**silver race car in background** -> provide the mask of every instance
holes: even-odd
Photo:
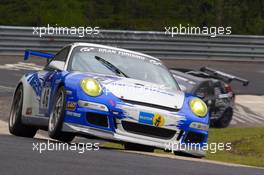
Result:
[[[230,84],[234,80],[242,82],[243,86],[247,86],[249,83],[249,81],[242,78],[238,77],[207,67],[202,67],[199,71],[195,70],[188,69],[176,68],[170,70],[174,77],[177,81],[184,92],[190,93],[203,99],[207,104],[209,108],[210,120],[210,124],[212,127],[223,128],[227,127],[230,123],[232,119],[234,106],[235,97],[235,93],[234,93]]]

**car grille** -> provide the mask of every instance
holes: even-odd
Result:
[[[184,140],[186,143],[202,143],[204,141],[205,137],[205,135],[203,134],[198,133],[194,132],[188,132],[188,133]]]
[[[158,109],[167,110],[165,111],[176,112],[180,110],[178,109],[175,107],[176,108],[167,107],[159,105],[152,104],[143,102],[133,101],[134,100],[121,99],[123,102],[131,104],[143,106],[150,107]]]
[[[86,118],[87,122],[93,125],[105,127],[108,127],[108,119],[107,115],[100,114],[96,113],[89,112],[87,113],[86,114]]]
[[[158,127],[147,125],[131,122],[126,121],[122,121],[122,125],[124,129],[125,130],[132,133],[146,136],[151,137],[162,139],[171,139],[176,133],[176,131],[168,129]]]

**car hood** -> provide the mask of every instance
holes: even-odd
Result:
[[[66,75],[66,79],[70,79],[75,81],[67,81],[68,83],[73,82],[72,86],[79,85],[80,80],[86,78],[90,77],[98,80],[105,90],[106,96],[109,92],[120,99],[146,103],[167,107],[181,109],[184,103],[185,97],[184,92],[180,91],[173,91],[169,89],[165,89],[165,88],[156,84],[130,78],[128,78],[98,74],[90,73],[73,72]]]
[[[172,91],[156,84],[129,78],[120,78],[120,79],[106,83],[105,81],[101,82],[101,84],[105,87],[106,93],[110,92],[111,93],[117,97],[121,99],[133,101],[146,103],[158,105],[166,107],[175,108],[179,109],[182,108],[184,101],[185,96],[183,92],[181,91]]]

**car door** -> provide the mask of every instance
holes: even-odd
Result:
[[[45,66],[44,71],[45,72],[43,78],[42,82],[42,87],[40,101],[40,111],[44,116],[49,117],[50,111],[50,107],[52,103],[53,98],[52,98],[55,92],[54,91],[56,90],[55,85],[56,81],[60,76],[61,71],[59,71],[51,66],[52,62],[55,63],[53,62],[61,61],[66,63],[67,58],[70,50],[70,46],[66,47],[56,54],[54,58]]]

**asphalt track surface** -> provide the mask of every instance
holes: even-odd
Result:
[[[85,174],[92,174],[131,175],[135,175],[172,174],[180,174],[189,175],[189,174],[210,175],[263,175],[264,171],[263,169],[248,168],[242,167],[236,167],[220,165],[176,159],[163,158],[137,154],[124,152],[118,150],[100,149],[97,151],[88,151],[82,154],[71,151],[53,151],[41,153],[32,150],[32,144],[38,142],[45,142],[45,140],[37,139],[30,139],[4,135],[0,135],[0,161],[1,159],[0,171],[1,175],[16,175],[27,174],[42,175],[46,174],[53,175],[64,174],[62,175]]]
[[[41,154],[37,151],[33,151],[33,143],[38,143],[47,142],[47,139],[34,139],[11,136],[7,131],[4,133],[0,133],[0,175],[11,175],[32,174],[36,175],[53,174],[114,174],[118,175],[133,174],[133,175],[138,174],[150,175],[157,174],[175,174],[224,175],[244,175],[248,174],[253,175],[264,175],[264,169],[235,166],[231,166],[209,163],[201,161],[183,160],[180,158],[173,159],[130,153],[119,150],[101,148],[99,151],[87,151],[82,154],[80,154],[75,151],[47,151]],[[13,91],[7,87],[14,87],[16,83],[20,78],[23,73],[28,72],[25,70],[8,70],[0,69],[0,84],[3,88],[0,92],[0,97],[10,99],[12,92]],[[243,71],[234,70],[241,76],[248,78],[246,72],[248,71],[253,75],[248,77],[257,82],[263,78],[263,74],[259,70],[263,69],[263,64],[259,65],[254,63],[251,70]],[[10,100],[7,100],[3,102],[9,105],[1,105],[1,109],[0,120],[6,121],[9,111]],[[0,65],[11,63],[15,63],[21,61],[16,57],[0,57]],[[174,62],[175,63],[166,62],[169,66],[173,66],[182,64],[184,63]],[[44,64],[44,61],[36,61],[37,64]],[[184,65],[192,64],[189,60]],[[246,93],[248,93],[253,89],[247,89]],[[255,71],[259,76],[253,76]],[[255,88],[262,84],[262,82],[254,87]],[[264,89],[258,92],[263,94]],[[219,69],[222,65],[222,62],[219,66]],[[199,67],[198,63],[196,66]],[[89,142],[90,140],[85,140]]]

